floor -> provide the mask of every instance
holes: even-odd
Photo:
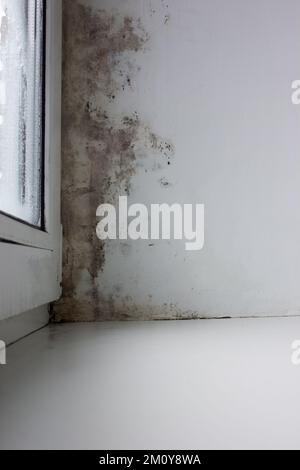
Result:
[[[177,449],[300,448],[300,367],[291,364],[291,342],[300,338],[300,318],[289,318],[148,322],[59,325],[47,327],[8,348],[7,354],[8,364],[0,367],[0,449]]]

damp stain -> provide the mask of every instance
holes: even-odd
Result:
[[[63,262],[62,299],[54,305],[54,320],[92,321],[118,317],[119,310],[114,307],[114,298],[104,298],[102,294],[101,275],[105,265],[106,251],[105,242],[98,239],[96,235],[96,210],[101,203],[115,203],[119,195],[129,195],[132,188],[132,179],[142,164],[141,161],[150,155],[160,162],[154,168],[162,169],[171,164],[175,151],[173,144],[153,131],[150,126],[141,119],[137,112],[120,115],[117,104],[112,104],[127,86],[132,91],[135,74],[141,68],[136,64],[140,55],[144,53],[149,37],[139,18],[124,17],[91,7],[77,0],[64,0],[63,7],[64,34],[63,39],[62,150],[62,200],[63,244]]]

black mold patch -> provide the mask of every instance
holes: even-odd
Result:
[[[135,73],[136,68],[128,59],[128,53],[141,54],[149,37],[138,19],[110,14],[103,10],[92,9],[76,0],[64,0],[63,17],[64,24],[63,49],[63,100],[62,131],[62,215],[64,236],[63,249],[63,297],[54,307],[55,321],[92,321],[101,319],[120,318],[124,311],[115,305],[115,299],[102,297],[101,276],[105,262],[105,243],[96,237],[96,209],[102,203],[114,203],[119,195],[129,194],[131,189],[131,180],[137,169],[137,160],[150,153],[162,159],[161,167],[169,163],[174,153],[173,145],[155,134],[140,118],[137,113],[120,116],[116,114],[111,116],[111,106],[126,87],[133,89],[133,78],[129,72]],[[121,83],[116,77],[122,77]]]

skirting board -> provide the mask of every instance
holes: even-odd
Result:
[[[47,325],[49,322],[49,318],[48,305],[44,305],[30,311],[22,313],[22,314],[0,321],[0,340],[4,341],[8,345]]]

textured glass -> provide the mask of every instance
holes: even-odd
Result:
[[[44,75],[43,53],[44,23],[43,19],[44,9],[42,0],[0,0],[0,211],[16,217],[41,228],[42,220],[42,194],[43,140],[43,103]]]

